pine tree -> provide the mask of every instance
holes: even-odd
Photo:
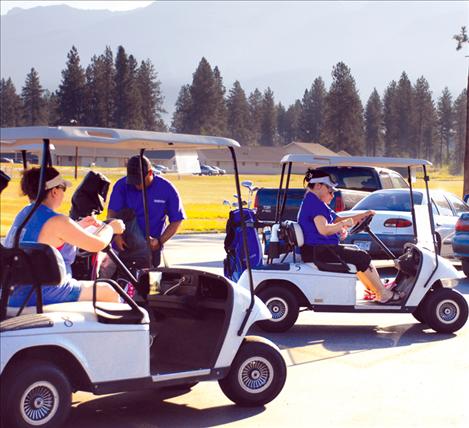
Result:
[[[161,82],[157,79],[157,74],[151,61],[148,58],[146,61],[142,61],[137,74],[137,78],[141,101],[141,114],[143,121],[143,129],[147,130],[162,131],[166,131],[166,126],[162,118],[161,114],[166,112],[163,107],[164,98],[161,91]]]
[[[21,97],[16,93],[16,89],[10,77],[6,81],[3,77],[0,81],[0,127],[15,127],[21,125]]]
[[[434,144],[433,139],[435,123],[435,109],[429,85],[426,79],[422,75],[416,82],[413,91],[413,108],[414,112],[413,116],[414,122],[412,126],[413,128],[413,134],[412,138],[413,142],[410,153],[412,157],[420,158],[424,155],[427,159],[431,159],[433,155],[432,148]]]
[[[128,57],[123,46],[119,46],[117,52],[115,62],[114,94],[114,108],[113,119],[114,125],[118,128],[127,128],[128,118],[130,110],[130,97],[131,81]]]
[[[452,96],[448,88],[446,86],[438,100],[438,105],[437,109],[438,117],[438,131],[440,146],[439,154],[438,158],[440,166],[445,163],[450,161],[450,148],[451,134],[453,122],[452,101]],[[444,147],[446,148],[445,153],[444,152]]]
[[[290,106],[286,112],[286,123],[285,128],[286,126],[285,133],[286,139],[285,144],[288,144],[298,139],[299,137],[299,123],[302,109],[302,105],[300,100],[296,100],[294,104]]]
[[[397,146],[400,157],[406,157],[411,155],[412,131],[412,126],[414,122],[413,113],[413,96],[412,85],[406,73],[403,72],[398,82],[396,89],[396,109],[398,124]]]
[[[461,94],[456,99],[453,106],[454,118],[454,131],[455,133],[454,138],[455,144],[454,153],[451,171],[454,174],[458,174],[462,172],[464,160],[464,153],[466,141],[466,113],[467,99],[466,90],[462,90]]]
[[[319,143],[321,138],[321,134],[323,130],[325,105],[327,93],[324,82],[320,76],[314,80],[310,90],[306,90],[302,102],[302,109],[299,126],[300,139],[305,142],[310,142]]]
[[[393,79],[386,89],[383,98],[383,105],[384,127],[385,132],[384,137],[384,150],[386,156],[399,156],[398,141],[399,129],[398,122],[397,101],[396,92],[397,84]]]
[[[131,129],[143,129],[144,126],[142,112],[142,99],[138,84],[137,76],[138,72],[138,64],[134,56],[131,53],[128,58],[129,79],[128,94],[128,111],[124,127]]]
[[[366,154],[370,156],[382,156],[384,153],[383,126],[383,104],[375,87],[368,100],[365,112],[365,127],[366,149]]]
[[[260,138],[260,145],[265,146],[272,146],[276,145],[277,141],[276,125],[277,121],[276,110],[274,98],[274,95],[269,86],[264,93],[262,105],[261,133]]]
[[[85,110],[85,123],[91,126],[108,127],[113,126],[114,94],[115,90],[114,85],[115,72],[113,54],[109,46],[107,46],[104,53],[98,57],[93,56],[91,62],[86,71],[87,103]]]
[[[354,79],[351,74],[350,68],[346,66],[342,61],[332,68],[332,83],[326,101],[324,133],[324,139],[326,143],[331,149],[336,151],[345,150],[352,154],[358,155],[365,152],[363,108],[357,91]]]
[[[190,133],[192,128],[192,124],[190,123],[191,117],[190,117],[192,109],[192,103],[190,91],[190,85],[188,84],[181,87],[176,103],[175,110],[173,114],[171,126],[171,131],[179,133]]]
[[[287,128],[288,124],[287,119],[287,112],[285,108],[282,104],[283,103],[279,103],[276,108],[277,114],[277,131],[280,139],[280,143],[281,145],[285,145],[287,140]]]
[[[215,135],[222,135],[222,136],[227,134],[227,119],[228,115],[226,102],[225,98],[225,94],[226,90],[223,84],[223,80],[218,66],[215,66],[213,72],[214,78],[215,92],[216,114],[216,127],[214,131]]]
[[[193,80],[190,88],[191,100],[190,122],[191,126],[190,132],[196,134],[203,134],[208,135],[213,134],[212,130],[216,127],[217,118],[216,116],[217,108],[215,83],[212,69],[207,60],[203,56],[196,70],[193,74]]]
[[[261,133],[262,112],[263,106],[263,97],[261,92],[257,88],[249,95],[248,99],[250,115],[250,127],[252,136],[252,140],[251,145],[258,145],[260,141]]]
[[[45,105],[43,97],[43,92],[44,92],[40,83],[39,76],[36,70],[33,67],[30,72],[26,77],[25,84],[22,90],[21,96],[23,107],[23,124],[27,126],[42,125],[46,124],[45,109]]]
[[[46,123],[50,126],[56,126],[59,124],[58,109],[58,101],[56,93],[52,93],[48,90],[45,90],[43,98],[45,105],[45,112]]]
[[[228,134],[229,137],[234,139],[243,145],[247,145],[251,142],[250,125],[249,105],[247,101],[245,93],[241,86],[239,81],[235,81],[232,88],[229,93],[227,100],[227,112],[228,116],[227,120]]]
[[[79,124],[83,124],[85,104],[85,85],[86,79],[84,70],[80,64],[80,59],[76,47],[73,45],[67,56],[66,68],[62,72],[62,80],[57,93],[59,111],[58,111],[59,121],[61,125],[69,125],[72,120],[76,120]]]

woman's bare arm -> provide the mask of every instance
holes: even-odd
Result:
[[[321,215],[317,215],[313,220],[316,227],[318,231],[321,235],[328,236],[341,232],[342,228],[347,227],[351,227],[353,224],[353,220],[349,219],[343,219],[335,223],[331,224],[327,223],[327,221],[325,217]]]

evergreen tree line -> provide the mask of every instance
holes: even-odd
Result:
[[[287,107],[275,101],[274,93],[269,87],[262,92],[257,88],[248,95],[237,80],[227,93],[219,68],[211,66],[203,57],[193,75],[192,83],[181,86],[170,127],[171,132],[226,136],[237,140],[243,145],[275,146],[288,144],[293,141],[319,143],[335,151],[344,150],[353,155],[390,156],[426,158],[440,165],[449,164],[454,174],[462,171],[465,142],[466,90],[462,91],[455,100],[447,87],[435,101],[427,81],[423,75],[413,84],[404,71],[398,81],[391,81],[381,96],[375,88],[363,108],[350,68],[342,62],[337,63],[332,69],[332,82],[328,90],[321,76],[316,78],[300,99]],[[81,125],[154,130],[167,130],[161,115],[164,111],[161,83],[151,61],[147,59],[139,64],[133,55],[127,55],[123,47],[119,45],[115,59],[109,46],[101,56],[93,56],[86,70],[81,66],[77,49],[73,46],[68,54],[59,89],[54,93],[42,90],[37,72],[33,67],[19,96],[10,78],[0,81],[1,126],[12,126],[50,124],[68,124],[74,121]]]
[[[161,84],[151,61],[147,59],[139,64],[133,55],[128,55],[123,47],[119,45],[115,59],[111,49],[107,46],[104,53],[98,56],[94,55],[86,69],[81,66],[77,49],[74,45],[67,55],[66,67],[62,72],[62,78],[58,90],[52,93],[42,88],[38,72],[32,67],[19,96],[11,78],[0,80],[0,121],[2,127],[45,125],[65,125],[76,124],[86,126],[110,127],[164,131],[166,127],[162,118],[164,99],[161,90]]]

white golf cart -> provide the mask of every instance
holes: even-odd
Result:
[[[396,158],[345,157],[288,154],[281,160],[283,164],[277,201],[276,221],[273,227],[269,249],[268,264],[252,269],[255,292],[266,304],[271,311],[272,319],[258,323],[265,331],[285,332],[296,323],[300,308],[321,312],[382,313],[412,313],[417,320],[428,325],[437,332],[448,333],[458,330],[465,324],[468,317],[468,306],[464,297],[453,288],[457,285],[458,272],[449,261],[437,255],[433,216],[431,204],[422,207],[414,204],[412,190],[412,173],[415,168],[422,168],[428,196],[428,183],[427,166],[431,165],[429,161]],[[381,304],[363,299],[363,286],[356,278],[356,267],[338,259],[333,263],[318,262],[306,263],[299,261],[298,249],[303,245],[303,233],[298,223],[281,220],[286,203],[287,193],[293,163],[307,167],[332,166],[367,166],[407,168],[415,239],[416,244],[408,243],[405,247],[405,253],[397,259],[370,229],[371,216],[354,226],[350,234],[366,230],[375,242],[394,260],[398,273],[395,280],[397,284],[396,290],[406,294],[397,304]],[[238,281],[239,286],[249,287],[249,276],[247,272]],[[293,256],[293,262],[283,262],[290,251]],[[280,240],[285,240],[286,250],[279,249]],[[276,262],[282,252],[284,258]],[[288,165],[285,182],[285,174]]]
[[[245,335],[252,323],[270,318],[269,310],[252,292],[220,276],[197,270],[170,268],[147,270],[137,279],[127,272],[137,287],[137,299],[130,298],[115,281],[103,279],[117,291],[125,303],[74,302],[42,306],[41,286],[61,284],[64,273],[63,260],[57,250],[47,245],[35,243],[19,243],[21,230],[27,223],[29,216],[17,231],[14,248],[0,247],[2,264],[0,309],[1,375],[1,414],[7,427],[59,427],[69,414],[72,391],[87,391],[98,395],[140,389],[157,389],[164,395],[173,396],[185,393],[197,382],[217,379],[225,395],[239,405],[254,406],[266,404],[280,393],[286,379],[286,365],[277,347],[264,338]],[[191,150],[217,148],[229,149],[233,157],[237,195],[241,194],[234,149],[239,143],[224,138],[114,129],[75,127],[26,127],[1,129],[1,145],[8,150],[39,144],[43,147],[41,171],[51,163],[50,146],[90,147],[111,150],[140,150],[142,178],[144,149],[168,149]],[[12,313],[7,304],[11,288],[28,284],[33,285],[30,295],[34,292],[38,298],[36,308],[22,307]],[[43,201],[45,176],[41,174],[38,196],[32,212]],[[118,264],[120,259],[108,250]]]

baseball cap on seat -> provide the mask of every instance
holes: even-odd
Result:
[[[135,155],[129,159],[127,166],[127,176],[126,183],[132,185],[140,185],[142,182],[141,178],[140,165],[140,155]],[[143,156],[143,167],[144,177],[146,177],[149,171],[152,167],[150,160],[145,156]]]

